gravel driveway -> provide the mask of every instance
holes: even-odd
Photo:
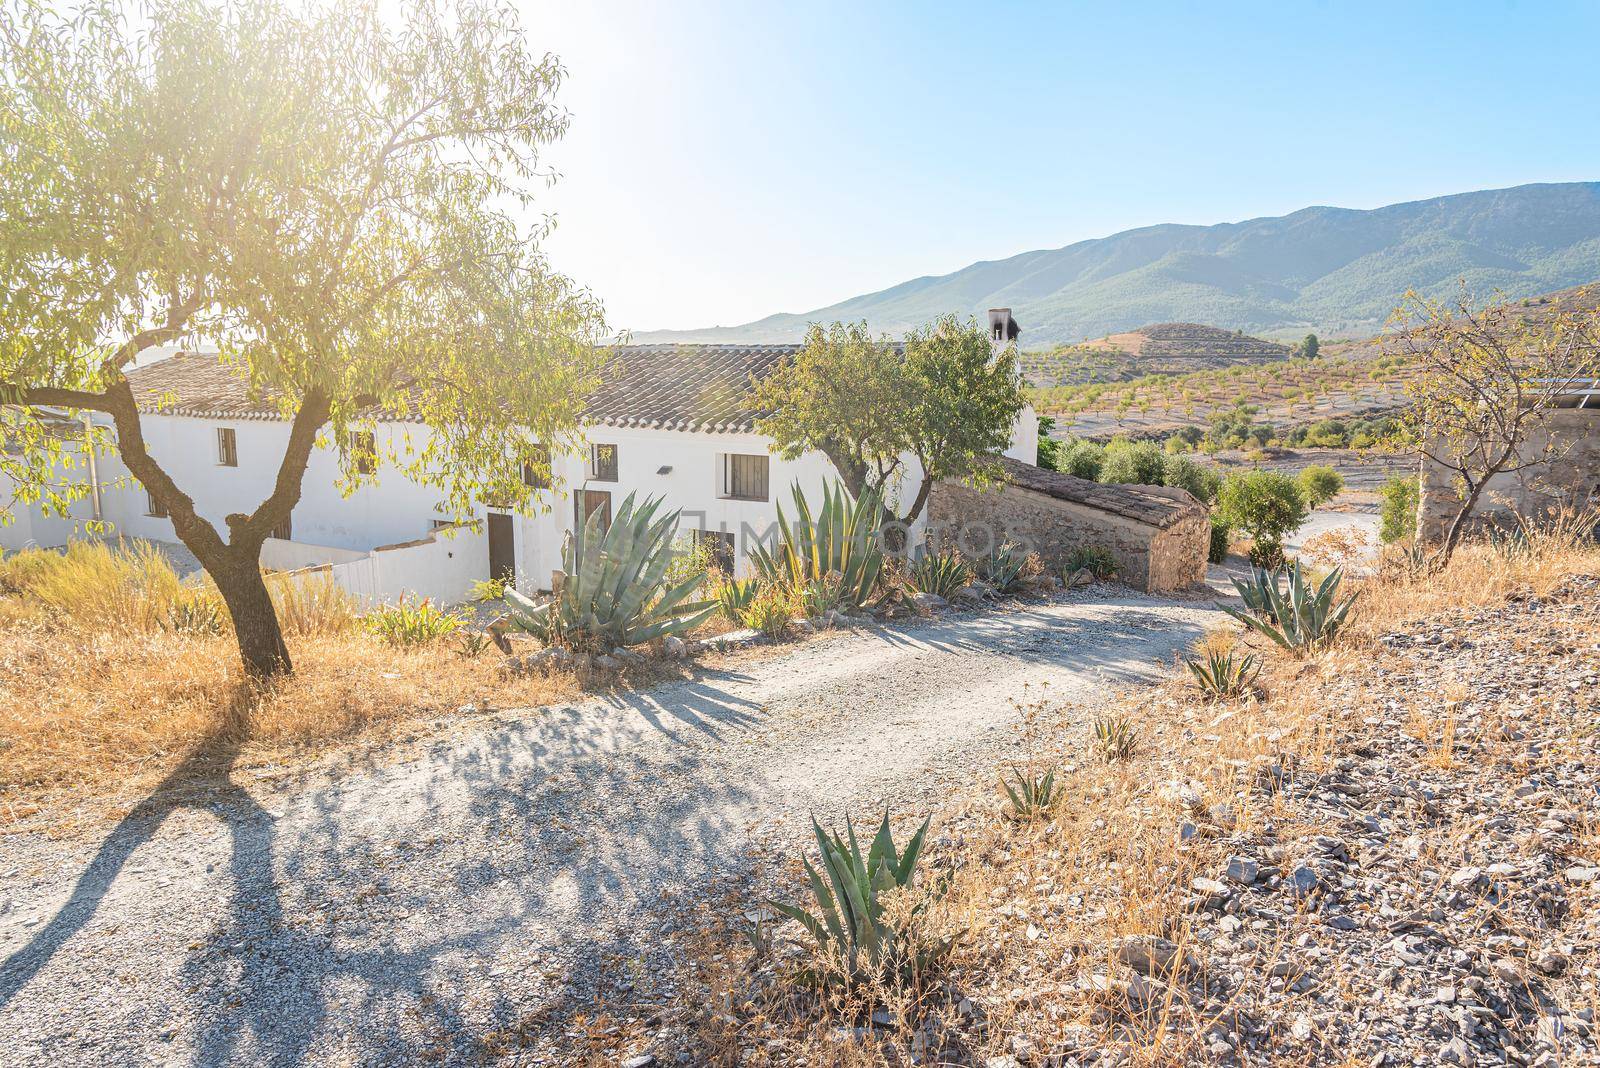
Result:
[[[1222,617],[1203,602],[1174,603],[1123,592],[1111,600],[1066,599],[998,612],[836,635],[656,688],[497,717],[470,733],[392,763],[349,768],[336,778],[273,790],[246,781],[202,795],[159,792],[99,839],[57,842],[22,834],[0,840],[0,1063],[15,1064],[407,1063],[431,1057],[468,1060],[481,1037],[536,1012],[596,963],[640,966],[655,948],[646,928],[666,895],[745,869],[757,845],[800,841],[810,812],[926,811],[953,785],[985,776],[1017,746],[1015,704],[1047,692],[1053,702],[1091,705],[1107,684],[1135,681]]]

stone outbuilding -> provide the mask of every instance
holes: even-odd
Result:
[[[1471,521],[1472,527],[1514,526],[1518,517],[1534,520],[1558,509],[1582,510],[1600,505],[1600,379],[1576,385],[1571,395],[1537,417],[1520,452],[1529,465],[1491,477]],[[1443,540],[1462,502],[1458,476],[1444,465],[1423,458],[1418,521],[1418,538],[1427,545]]]
[[[1076,550],[1096,547],[1106,549],[1117,562],[1119,580],[1141,591],[1154,592],[1185,588],[1205,581],[1210,533],[1208,509],[1188,492],[1177,488],[1139,485],[1105,485],[1008,458],[1001,458],[999,479],[980,488],[949,480],[937,483],[928,500],[930,532],[939,545],[953,545],[972,555],[979,555],[1007,540],[1038,552],[1053,569],[1062,567]]]

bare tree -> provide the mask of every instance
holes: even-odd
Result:
[[[1580,382],[1595,375],[1600,345],[1600,317],[1587,290],[1554,304],[1502,303],[1479,306],[1463,286],[1461,294],[1449,302],[1429,300],[1409,291],[1394,320],[1401,328],[1385,343],[1385,352],[1403,357],[1413,372],[1407,388],[1412,404],[1406,423],[1424,459],[1451,473],[1460,501],[1434,561],[1441,566],[1451,558],[1491,479],[1552,463],[1569,447],[1547,441],[1537,445],[1534,433],[1545,416]]]

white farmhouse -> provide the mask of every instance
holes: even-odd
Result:
[[[450,528],[436,492],[395,472],[344,496],[338,491],[339,443],[329,443],[312,453],[301,498],[288,523],[263,547],[263,565],[276,569],[325,568],[337,583],[367,602],[391,601],[406,593],[451,603],[464,599],[475,581],[508,576],[524,591],[548,589],[566,536],[592,510],[609,514],[628,495],[663,498],[667,509],[682,509],[681,532],[705,540],[740,574],[748,568],[751,539],[769,532],[796,481],[813,500],[837,473],[827,458],[813,452],[791,462],[772,454],[772,440],[756,432],[746,400],[751,384],[771,372],[799,346],[650,345],[618,346],[588,407],[583,454],[552,457],[556,488],[536,487],[536,514],[526,516],[484,504],[466,525]],[[220,531],[228,513],[251,510],[269,495],[290,427],[271,404],[250,396],[243,378],[214,354],[184,352],[130,372],[151,453]],[[93,491],[76,505],[72,522],[25,514],[0,531],[0,544],[11,550],[29,544],[57,547],[95,518],[117,535],[171,544],[176,541],[170,522],[113,454],[99,456]],[[1037,446],[1037,417],[1025,407],[1005,454],[1032,464]],[[420,447],[429,430],[418,423],[389,422],[375,429],[377,454],[407,438]],[[1003,312],[997,337],[1015,338],[1015,323]]]

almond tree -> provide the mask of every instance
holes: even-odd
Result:
[[[1385,341],[1385,354],[1399,355],[1414,372],[1406,387],[1411,403],[1405,426],[1423,457],[1452,474],[1459,501],[1435,560],[1438,567],[1449,562],[1491,479],[1558,461],[1565,449],[1549,442],[1536,446],[1532,434],[1546,414],[1582,380],[1595,375],[1600,347],[1600,320],[1584,292],[1554,305],[1499,304],[1479,307],[1464,289],[1452,302],[1428,300],[1409,292],[1394,321],[1402,328]]]
[[[553,99],[563,73],[554,57],[533,53],[510,11],[474,0],[414,0],[399,10],[369,2],[321,6],[265,0],[157,0],[135,8],[94,0],[60,13],[28,0],[0,0],[0,398],[7,406],[5,471],[20,483],[19,497],[62,514],[86,485],[51,481],[69,457],[58,430],[62,418],[97,412],[113,432],[91,445],[114,446],[214,581],[231,615],[245,669],[258,679],[290,672],[292,663],[258,562],[262,542],[296,505],[312,448],[384,419],[416,421],[431,432],[390,452],[391,469],[438,489],[445,513],[467,517],[478,499],[527,507],[524,462],[549,474],[546,447],[570,447],[597,365],[604,316],[595,300],[549,268],[539,250],[546,226],[523,224],[534,191],[547,181],[538,152],[564,132],[568,120]],[[135,396],[125,372],[149,347],[199,337],[220,344],[224,360],[290,423],[273,490],[251,513],[230,514],[219,531],[146,446],[140,413],[151,400]],[[372,478],[372,458],[342,452],[343,489]]]
[[[779,454],[791,460],[809,451],[821,451],[833,464],[854,496],[878,490],[886,501],[913,458],[923,474],[903,513],[885,518],[909,525],[918,518],[936,481],[946,478],[982,479],[989,473],[993,458],[1009,445],[1013,428],[1024,404],[1014,345],[996,355],[983,328],[950,314],[908,333],[902,346],[871,336],[865,323],[812,325],[799,352],[756,386],[752,402],[765,413],[757,428],[774,439]]]

